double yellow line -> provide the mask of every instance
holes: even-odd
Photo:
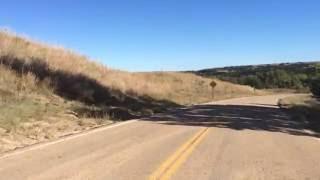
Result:
[[[206,129],[201,130],[197,133],[190,139],[182,145],[179,149],[160,165],[160,167],[153,173],[151,175],[148,180],[168,180],[177,170],[190,155],[195,148],[204,138],[207,134],[209,130],[209,128],[204,128]]]

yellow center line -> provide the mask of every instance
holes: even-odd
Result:
[[[206,129],[201,130],[198,132],[191,138],[176,150],[174,154],[173,154],[161,164],[157,170],[153,173],[151,175],[148,180],[168,180],[178,169],[183,163],[190,155],[195,148],[204,138],[207,134],[209,130],[209,128],[204,128]]]

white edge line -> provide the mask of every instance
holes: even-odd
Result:
[[[43,148],[47,146],[70,140],[84,136],[99,132],[109,129],[121,126],[135,122],[139,121],[136,119],[132,119],[134,120],[130,120],[123,122],[117,123],[113,125],[108,125],[104,126],[94,129],[87,131],[81,132],[71,135],[47,142],[41,142],[31,145],[23,147],[17,149],[12,151],[6,152],[4,154],[0,155],[0,160],[5,158],[17,155],[26,152],[34,150]]]

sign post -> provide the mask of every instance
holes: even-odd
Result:
[[[212,100],[214,100],[214,88],[216,87],[217,83],[214,81],[213,80],[210,84],[210,85],[212,89]]]

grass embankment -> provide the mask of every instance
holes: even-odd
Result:
[[[300,121],[304,121],[308,122],[308,128],[318,133],[320,133],[320,103],[319,99],[316,98],[311,95],[295,95],[297,96],[292,96],[282,99],[278,102],[280,107],[288,109],[291,113],[294,120]]]
[[[0,34],[0,152],[17,147],[47,139],[51,139],[66,134],[94,127],[101,124],[110,123],[110,119],[121,120],[133,118],[163,111],[167,108],[188,104],[206,102],[211,100],[210,79],[186,73],[168,72],[132,73],[124,71],[111,69],[88,58],[66,49],[38,42],[3,31]],[[215,99],[221,99],[261,94],[261,91],[254,91],[251,87],[236,85],[217,80],[217,86],[215,90]]]

